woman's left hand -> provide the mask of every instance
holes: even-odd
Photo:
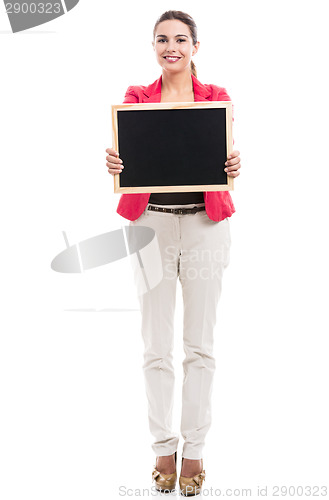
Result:
[[[226,168],[224,169],[228,176],[232,177],[236,177],[240,174],[239,170],[241,166],[240,159],[239,154],[240,156],[240,151],[234,150],[228,157],[228,159],[225,164]]]

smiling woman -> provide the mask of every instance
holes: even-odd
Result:
[[[205,475],[202,454],[206,436],[211,424],[211,399],[215,362],[213,351],[217,306],[221,294],[223,273],[229,262],[231,240],[229,219],[235,211],[229,191],[199,192],[122,194],[116,212],[130,221],[130,225],[150,227],[154,230],[159,246],[162,269],[154,269],[154,273],[161,271],[163,278],[157,285],[139,296],[142,319],[141,329],[145,347],[143,366],[148,404],[149,428],[155,439],[151,447],[157,456],[152,476],[158,490],[174,489],[177,479],[176,471],[179,436],[172,428],[172,418],[175,380],[172,359],[174,340],[174,325],[177,277],[182,285],[184,308],[183,336],[185,356],[183,363],[184,375],[182,394],[181,433],[184,440],[181,471],[179,485],[183,494],[200,494]],[[192,58],[198,51],[200,43],[197,39],[197,29],[194,20],[185,12],[170,10],[160,16],[154,25],[152,46],[163,74],[149,86],[133,85],[127,88],[124,103],[216,101],[231,101],[225,89],[213,84],[202,84],[197,78],[197,73]],[[112,148],[107,148],[107,166],[110,174],[118,176],[124,167],[117,151]],[[229,153],[224,169],[228,176],[235,177],[239,175],[240,164],[239,151]],[[185,135],[181,134],[178,139],[183,141]]]

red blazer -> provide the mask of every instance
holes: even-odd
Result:
[[[204,192],[205,207],[208,217],[215,221],[220,221],[232,215],[235,211],[231,196],[229,191],[217,191],[213,192]],[[126,193],[121,195],[117,208],[117,213],[129,220],[136,220],[143,212],[149,201],[150,193]],[[162,74],[157,80],[148,86],[128,86],[123,103],[134,103],[161,102],[161,88]],[[231,100],[224,88],[211,84],[203,84],[191,73],[193,84],[195,101],[203,101],[210,100],[214,101]]]

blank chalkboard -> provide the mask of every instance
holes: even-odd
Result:
[[[114,191],[123,193],[207,191],[233,190],[233,178],[229,177],[224,170],[228,154],[232,152],[232,101],[206,101],[208,102],[178,103],[147,103],[112,105],[113,145],[123,162],[124,168],[121,173],[114,176]]]

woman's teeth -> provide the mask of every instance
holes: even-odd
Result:
[[[166,57],[166,60],[173,62],[174,62],[180,59],[179,57]]]

